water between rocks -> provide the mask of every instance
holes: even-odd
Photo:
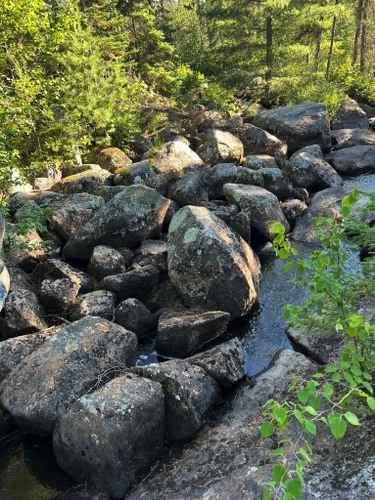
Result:
[[[236,322],[230,329],[229,336],[237,335],[242,339],[246,352],[246,360],[245,371],[248,376],[255,375],[267,366],[275,353],[281,348],[293,349],[285,333],[285,322],[283,318],[283,306],[288,303],[301,303],[303,299],[303,292],[300,288],[296,288],[292,280],[292,275],[283,271],[284,261],[270,258],[262,267],[262,276],[259,291],[261,306],[252,318]],[[16,432],[0,441],[0,500],[49,500],[75,483],[56,465],[52,450],[51,440]],[[375,174],[365,174],[357,177],[348,177],[345,181],[345,185],[350,189],[357,187],[362,190],[375,191]],[[152,340],[147,340],[142,342],[138,364],[146,364],[157,361]],[[298,252],[300,258],[309,257],[311,249],[298,245]],[[353,261],[358,258],[353,254]]]

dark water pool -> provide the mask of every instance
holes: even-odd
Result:
[[[300,303],[303,299],[303,292],[287,279],[293,275],[283,273],[284,261],[277,259],[272,259],[264,265],[259,292],[261,303],[259,311],[250,319],[241,321],[232,327],[230,334],[239,336],[243,341],[246,352],[246,373],[250,376],[256,374],[268,365],[276,351],[283,347],[292,348],[285,334],[286,325],[283,316],[283,306],[288,303]],[[6,439],[0,440],[0,500],[51,500],[60,492],[68,488],[74,483],[64,472],[60,470],[55,461],[50,440],[15,432]],[[363,190],[375,191],[375,173],[346,179],[345,183],[350,190],[358,187]],[[144,364],[157,361],[152,338],[143,340],[138,364]],[[303,258],[309,255],[310,249],[298,246],[299,256]]]

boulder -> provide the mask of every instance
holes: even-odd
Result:
[[[88,259],[96,245],[105,245],[114,247],[123,246],[133,248],[137,246],[145,239],[159,237],[162,229],[163,220],[169,205],[170,201],[163,197],[153,189],[140,185],[134,185],[125,188],[107,203],[79,230],[69,239],[63,250],[65,256],[69,258]]]
[[[168,192],[168,197],[178,203],[180,207],[190,205],[201,206],[203,201],[208,201],[209,197],[207,190],[198,173],[190,171],[188,172],[182,177],[171,185]]]
[[[331,165],[322,159],[318,158],[307,153],[300,153],[293,158],[285,167],[283,171],[290,179],[295,187],[303,187],[306,189],[316,191],[330,187],[335,187],[340,186],[344,183],[336,171]]]
[[[111,292],[102,290],[98,290],[81,296],[78,296],[70,306],[68,312],[69,320],[73,322],[78,320],[86,316],[93,316],[102,318],[111,321],[113,320],[115,305],[115,294]]]
[[[272,193],[276,195],[279,200],[283,201],[292,196],[293,190],[293,185],[291,181],[284,171],[277,168],[263,168],[258,171],[262,174],[264,182],[264,188]]]
[[[244,167],[238,167],[231,163],[219,163],[208,170],[204,175],[202,179],[207,188],[210,199],[217,199],[224,198],[223,189],[224,184],[231,183],[249,184],[263,187],[264,185],[263,177],[261,173]]]
[[[1,438],[6,435],[13,431],[16,427],[16,426],[13,421],[10,414],[0,405],[0,438]]]
[[[94,189],[101,185],[106,184],[110,185],[112,182],[112,175],[108,171],[101,169],[96,169],[94,170],[87,170],[81,173],[67,177],[52,185],[50,189],[55,192],[64,194],[83,193],[91,193],[93,189]]]
[[[164,196],[166,194],[168,186],[168,182],[165,176],[153,166],[151,162],[145,160],[118,169],[115,171],[114,180],[114,185],[122,185],[129,186],[135,184],[140,184],[155,189]]]
[[[301,215],[303,211],[307,209],[306,203],[300,200],[296,199],[292,199],[281,204],[281,209],[285,217],[288,222],[291,229],[293,229],[295,225],[296,218]]]
[[[38,296],[41,303],[47,312],[55,314],[60,314],[66,312],[70,306],[74,303],[79,291],[79,284],[68,278],[61,278],[54,280],[46,279],[41,282],[38,292]]]
[[[295,157],[301,153],[306,153],[317,158],[323,159],[324,156],[322,150],[320,146],[316,144],[311,145],[303,147],[292,154],[289,159],[290,161],[294,159]]]
[[[149,139],[139,133],[135,132],[131,134],[131,139],[128,143],[129,155],[133,161],[137,162],[141,160],[142,156],[148,151],[149,151],[152,145]]]
[[[332,141],[334,144],[331,151],[335,151],[346,148],[350,148],[356,146],[375,146],[375,135],[368,129],[340,129],[332,132]]]
[[[226,331],[230,316],[229,312],[217,311],[202,312],[193,310],[171,310],[163,313],[159,318],[157,329],[157,335],[155,348],[158,354],[168,357],[180,358],[184,358],[201,347],[208,342],[221,335]]]
[[[91,218],[99,209],[103,207],[105,203],[102,197],[87,193],[74,193],[74,194],[62,196],[54,206],[52,204],[53,210],[50,220],[53,227],[60,236],[66,241]]]
[[[248,118],[252,124],[270,133],[287,144],[289,155],[305,146],[316,144],[320,146],[325,153],[329,149],[331,139],[329,118],[326,106],[321,103],[305,102],[305,103],[284,107],[275,108],[259,113]]]
[[[315,221],[312,219],[321,217],[326,218],[330,218],[335,222],[342,222],[342,215],[336,209],[329,207],[317,206],[307,208],[296,220],[295,226],[291,235],[292,240],[315,246],[320,246],[320,241],[314,231],[316,227]],[[321,224],[320,229],[327,230],[327,224]]]
[[[43,435],[51,435],[56,422],[68,409],[73,402],[103,382],[103,374],[109,370],[114,370],[119,366],[130,366],[134,364],[137,356],[137,339],[135,334],[102,318],[87,317],[68,325],[54,334],[38,349],[22,360],[12,371],[0,386],[0,402],[8,410],[19,427],[27,432]]]
[[[6,300],[4,308],[5,313],[4,320],[3,337],[6,338],[33,333],[48,328],[42,316],[44,311],[37,297],[33,292],[26,290],[18,290],[9,294]]]
[[[243,143],[236,137],[229,132],[222,131],[222,130],[213,129],[208,131],[203,137],[198,144],[197,153],[204,162],[209,165],[214,165],[218,163],[229,163],[240,164],[244,151]]]
[[[148,306],[151,312],[155,313],[158,311],[163,310],[166,306],[170,308],[183,308],[183,301],[176,288],[170,280],[166,281],[161,283],[152,291],[150,298],[148,302]]]
[[[146,240],[142,242],[140,247],[134,253],[133,261],[131,266],[135,268],[140,266],[143,267],[150,265],[155,267],[162,273],[167,273],[167,243],[163,241],[159,240]]]
[[[365,112],[361,109],[356,101],[351,99],[345,101],[341,104],[339,109],[331,125],[331,130],[346,129],[369,129],[369,124],[368,119]]]
[[[102,185],[92,189],[91,193],[94,195],[102,197],[106,203],[114,197],[114,196],[122,191],[124,187],[123,185],[118,185],[110,186],[106,185]]]
[[[48,279],[52,281],[59,279],[67,278],[77,285],[78,285],[78,292],[82,294],[92,292],[94,288],[94,279],[89,274],[77,269],[65,262],[58,259],[51,259],[46,262],[38,264],[33,272],[32,277],[35,284],[39,287],[44,279]]]
[[[0,382],[2,382],[15,367],[24,359],[29,355],[41,347],[50,337],[64,328],[64,324],[58,326],[54,326],[40,332],[16,337],[0,342]]]
[[[112,499],[121,499],[134,480],[149,470],[156,459],[162,454],[164,429],[164,395],[160,384],[156,382],[129,374],[116,378],[94,393],[80,397],[59,420],[54,431],[53,440],[54,453],[60,467],[78,481],[83,481],[109,493]]]
[[[85,484],[81,484],[79,485],[75,485],[65,491],[54,497],[52,500],[111,500],[110,494],[107,492],[100,491],[94,487],[89,487]]]
[[[223,188],[224,193],[229,203],[235,203],[239,206],[241,210],[249,210],[251,215],[251,226],[257,229],[266,240],[270,241],[274,238],[274,234],[271,230],[272,221],[276,221],[281,222],[287,234],[289,231],[289,225],[284,216],[280,207],[277,197],[272,193],[260,187],[254,186],[249,186],[238,184],[226,184]]]
[[[11,267],[8,269],[10,282],[9,289],[11,291],[16,291],[22,289],[31,291],[35,293],[36,291],[36,287],[31,278],[29,274],[26,273],[21,269]],[[1,270],[0,275],[1,277]]]
[[[157,287],[160,273],[158,269],[151,265],[146,265],[121,274],[107,276],[99,283],[99,288],[114,292],[119,300],[125,300],[129,298],[136,298],[146,303],[153,289]]]
[[[312,360],[321,365],[334,364],[339,364],[341,352],[340,352],[344,345],[344,339],[342,334],[335,332],[325,336],[323,333],[315,331],[307,332],[300,328],[294,328],[288,327],[286,331],[288,337],[292,345],[297,351],[302,353]]]
[[[276,152],[280,150],[285,157],[287,153],[287,145],[278,138],[262,129],[249,123],[245,123],[239,136],[244,146],[244,155],[268,155],[274,157]]]
[[[97,154],[96,159],[97,164],[103,169],[113,173],[118,169],[130,165],[132,161],[123,151],[118,148],[114,147],[109,147],[102,150]]]
[[[325,160],[332,165],[333,168],[341,175],[359,174],[373,171],[375,168],[375,146],[367,146],[355,146],[334,151],[326,156]]]
[[[221,386],[226,387],[230,387],[241,379],[245,374],[244,365],[245,367],[245,351],[240,340],[235,338],[203,352],[187,358],[186,361],[194,365],[200,366],[211,377]]]
[[[160,383],[162,385],[165,397],[165,432],[167,441],[172,442],[190,438],[201,428],[203,421],[203,416],[212,405],[218,400],[220,393],[220,389],[218,385],[203,369],[198,366],[194,366],[182,360],[173,360],[160,364],[154,363],[146,366],[133,368],[132,370],[139,375]]]
[[[140,301],[134,298],[130,298],[121,302],[116,308],[114,322],[120,325],[126,329],[134,332],[137,336],[139,338],[154,332],[156,328],[154,317],[146,306]]]
[[[250,155],[246,155],[243,161],[242,166],[256,171],[266,167],[266,165],[262,158],[254,154]]]
[[[125,265],[123,256],[118,250],[104,245],[100,245],[95,247],[91,255],[87,268],[87,272],[89,273],[97,279],[100,280],[107,276],[125,272]]]
[[[260,276],[260,267],[258,259],[250,247],[239,237],[229,229],[227,225],[205,208],[188,206],[183,208],[175,214],[169,227],[168,242],[168,265],[169,277],[188,307],[201,307],[205,310],[219,310],[229,312],[232,319],[247,315],[257,301],[256,287]]]
[[[10,288],[10,277],[7,268],[1,258],[0,261],[0,311],[3,309],[5,302],[7,296]]]
[[[80,163],[82,164],[74,164],[76,165],[68,164],[63,166],[62,171],[62,178],[65,178],[73,176],[80,174],[84,172],[93,171],[100,171],[104,170],[97,164],[90,163],[88,164],[84,164]]]
[[[243,238],[246,243],[251,247],[251,215],[250,210],[241,210],[235,215],[234,215],[229,224],[230,229],[234,230],[239,236]]]
[[[155,158],[150,158],[150,160],[159,171],[169,180],[181,178],[184,174],[187,167],[192,166],[198,169],[198,171],[205,168],[204,163],[201,159],[190,147],[180,140],[169,142],[163,145],[157,153],[156,152]]]
[[[13,238],[13,245],[11,253],[3,256],[4,261],[8,267],[16,267],[21,269],[27,273],[32,273],[36,266],[44,257],[46,253],[44,249],[43,240],[35,229],[31,229],[25,236],[15,234]]]
[[[319,207],[333,206],[338,205],[344,197],[349,195],[350,190],[344,186],[333,188],[328,188],[320,191],[313,196],[310,203],[312,207],[321,206]]]

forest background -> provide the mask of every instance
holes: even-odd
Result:
[[[29,180],[52,162],[60,166],[73,161],[78,151],[87,163],[97,149],[114,145],[126,151],[135,131],[150,134],[162,126],[166,109],[187,110],[200,104],[227,114],[236,113],[245,102],[258,102],[267,107],[310,101],[324,102],[332,116],[342,100],[348,97],[375,106],[375,61],[374,0],[23,0],[0,0],[0,182],[2,190],[13,182],[15,167]]]

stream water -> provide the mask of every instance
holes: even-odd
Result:
[[[248,376],[255,375],[268,365],[276,351],[283,347],[292,349],[288,339],[285,334],[285,323],[283,317],[283,305],[290,303],[300,303],[303,299],[303,293],[300,288],[296,288],[293,282],[289,281],[283,270],[284,262],[279,259],[271,259],[262,267],[262,277],[259,290],[261,305],[259,309],[251,319],[243,320],[232,326],[229,332],[230,336],[237,335],[242,339],[246,352],[246,362],[245,371]],[[50,500],[60,492],[70,487],[74,483],[57,465],[53,455],[51,441],[47,439],[43,439],[16,431],[5,439],[0,439],[0,500]],[[369,174],[347,178],[344,183],[350,189],[357,187],[363,190],[375,191],[375,174]],[[157,361],[153,341],[150,339],[142,342],[138,364],[144,364]],[[309,255],[310,249],[299,245],[298,251],[301,258]]]

